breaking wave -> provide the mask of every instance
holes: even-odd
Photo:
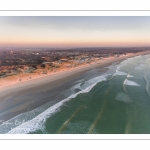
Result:
[[[116,70],[116,74],[115,72],[114,76],[119,75],[127,75],[127,73]]]
[[[127,75],[127,73],[125,72],[119,71],[120,69],[121,68],[127,64],[127,62],[128,64],[131,58],[128,58],[128,59],[122,62],[117,66],[116,73],[115,72],[114,76],[119,75]]]
[[[128,79],[130,77],[135,77],[129,74],[127,75]]]
[[[123,83],[124,85],[135,86],[140,86],[140,85],[133,81],[131,81],[127,79],[125,79]]]
[[[57,103],[46,110],[38,115],[34,118],[14,128],[7,133],[8,134],[26,134],[32,132],[34,132],[40,129],[40,130],[44,130],[44,125],[47,119],[57,112],[59,112],[61,107],[68,101],[74,98],[80,94],[83,93],[88,93],[96,84],[100,82],[108,80],[107,79],[107,77],[111,74],[106,74],[96,77],[93,78],[85,82],[84,84],[80,85],[78,83],[77,88],[81,88],[82,90],[74,94],[73,94],[67,98]]]

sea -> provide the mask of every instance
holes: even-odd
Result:
[[[18,115],[4,122],[0,126],[0,133],[3,134],[150,134],[150,55],[142,55],[130,58],[129,58],[121,62],[115,62],[109,66],[104,68],[94,68],[80,76],[74,79],[70,82],[64,84],[59,89],[48,90],[44,92],[40,92],[36,94],[36,96],[29,95],[25,97],[27,98],[30,96],[41,100],[45,98],[45,97],[49,99],[49,101],[41,106],[32,110]],[[50,95],[55,95],[53,97]]]

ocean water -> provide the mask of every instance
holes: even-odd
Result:
[[[55,99],[50,101],[43,105],[33,110],[19,115],[7,121],[0,125],[0,133],[16,134],[23,134],[21,133],[30,134],[149,134],[150,132],[150,55],[143,55],[132,58],[130,58],[120,63],[119,62],[111,64],[104,73],[100,68],[96,68],[86,73],[77,80],[72,82],[67,88],[65,88],[59,92],[57,102]]]

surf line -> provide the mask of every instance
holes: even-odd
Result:
[[[125,85],[127,81],[127,79],[125,79],[123,83],[123,88],[125,92],[127,92],[125,86]]]
[[[83,110],[83,107],[84,109],[86,105],[81,105],[83,106],[78,107],[75,111],[71,116],[70,118],[66,120],[58,130],[56,133],[56,134],[60,134],[64,129],[65,131],[65,129],[67,125],[79,112]]]
[[[111,80],[115,75],[117,73],[114,73],[111,78],[110,78],[106,80]]]
[[[127,73],[127,77],[124,81],[123,84],[123,88],[124,92],[127,92],[126,88],[125,84],[126,85],[127,80],[129,77],[133,77],[134,76],[130,76],[129,71],[126,70],[126,71],[128,74]]]
[[[88,134],[92,134],[93,132],[93,130],[100,119],[105,109],[105,102],[106,98],[105,98],[103,104],[102,103],[102,108],[100,112],[98,114],[96,118],[93,123],[89,129]],[[109,93],[112,88],[111,86],[105,93],[105,97],[106,97],[107,93]]]

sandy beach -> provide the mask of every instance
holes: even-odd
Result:
[[[36,76],[30,80],[26,80],[22,82],[18,83],[14,83],[14,82],[4,85],[0,87],[0,119],[7,120],[14,116],[18,115],[20,113],[31,110],[39,106],[44,103],[39,102],[39,103],[34,104],[30,101],[22,102],[21,101],[18,97],[35,93],[40,92],[45,92],[54,88],[62,85],[67,82],[68,82],[77,77],[92,69],[97,68],[102,68],[108,66],[117,61],[122,61],[128,58],[140,55],[145,55],[150,53],[149,51],[145,52],[141,52],[133,54],[134,53],[118,56],[120,57],[113,57],[105,58],[101,60],[99,60],[90,64],[82,65],[74,68],[64,69],[57,72],[46,75],[40,76]],[[16,99],[16,100],[9,103],[10,99],[12,99],[12,98]]]

